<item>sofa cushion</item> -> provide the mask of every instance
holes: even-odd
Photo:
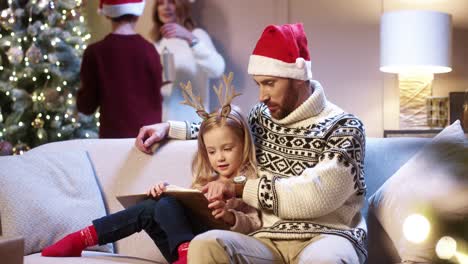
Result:
[[[114,264],[118,263],[123,264],[147,264],[164,263],[162,262],[157,262],[137,257],[133,257],[122,255],[98,252],[84,251],[83,250],[82,257],[70,257],[66,258],[48,257],[41,257],[40,253],[29,255],[24,258],[24,264]]]
[[[75,151],[73,152],[45,152],[38,155],[29,152],[21,156],[0,157],[0,209],[2,213],[2,230],[4,236],[23,236],[25,240],[24,254],[39,252],[45,247],[61,239],[64,235],[90,225],[92,220],[104,216],[106,213],[100,190],[95,177],[93,169],[86,151]],[[112,252],[112,245],[94,248],[101,251]]]
[[[435,245],[441,234],[437,233],[434,225],[430,237],[422,243],[414,243],[405,239],[403,232],[403,223],[409,215],[417,213],[425,215],[430,219],[441,214],[436,210],[444,210],[444,217],[460,214],[460,208],[468,208],[468,200],[462,198],[468,194],[468,143],[459,122],[455,122],[440,133],[418,152],[407,162],[388,180],[378,190],[370,199],[371,205],[369,209],[373,212],[390,238],[403,261],[412,262],[431,262],[435,257]],[[449,204],[453,210],[442,209]],[[453,206],[454,200],[459,201],[458,205]]]

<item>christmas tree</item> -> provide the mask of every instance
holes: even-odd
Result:
[[[80,0],[0,0],[0,140],[0,155],[20,154],[29,149],[44,143],[75,138],[97,137],[98,113],[93,116],[86,116],[77,112],[76,108],[75,95],[79,87],[79,73],[82,54],[91,36],[87,31],[84,17],[82,13],[85,4]]]

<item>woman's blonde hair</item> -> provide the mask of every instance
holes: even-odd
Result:
[[[233,108],[232,108],[229,114],[225,117],[217,114],[213,115],[203,121],[201,124],[198,136],[198,149],[194,157],[192,164],[192,170],[194,179],[191,187],[198,189],[214,179],[213,177],[216,172],[213,169],[210,164],[203,136],[207,132],[214,128],[229,127],[239,139],[243,140],[242,164],[239,172],[243,173],[248,178],[257,178],[255,148],[249,128],[241,114]]]
[[[186,0],[172,0],[175,4],[175,8],[176,22],[184,27],[190,31],[192,31],[195,27],[194,21],[191,16],[191,10],[190,3]],[[153,40],[157,42],[157,41],[161,40],[162,36],[160,33],[160,29],[164,24],[160,19],[158,13],[158,7],[159,5],[157,0],[153,9],[153,19],[154,25],[150,33]]]

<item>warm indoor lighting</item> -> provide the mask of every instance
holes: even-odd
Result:
[[[403,232],[406,239],[411,242],[416,243],[420,243],[424,241],[428,236],[430,232],[430,224],[427,218],[419,214],[414,214],[409,216],[405,219],[405,220],[403,224]]]
[[[447,236],[443,236],[437,243],[435,248],[437,256],[441,259],[451,259],[456,253],[457,248],[457,244],[455,240],[451,237]]]

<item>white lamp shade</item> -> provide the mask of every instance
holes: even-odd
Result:
[[[452,41],[451,15],[445,13],[433,11],[411,10],[399,11],[384,13],[381,20],[381,28],[380,32],[381,36],[381,64],[380,70],[384,72],[395,73],[445,73],[451,71],[451,39]]]

